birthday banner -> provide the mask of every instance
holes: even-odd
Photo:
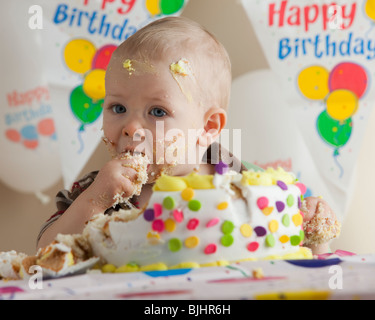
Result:
[[[339,0],[334,2],[326,0],[313,1],[307,0],[264,0],[260,1],[242,0],[243,5],[251,21],[272,71],[276,74],[282,87],[283,97],[291,110],[295,122],[320,175],[314,178],[323,180],[334,197],[336,203],[342,210],[338,215],[343,215],[346,209],[356,162],[368,119],[375,103],[375,88],[373,82],[375,67],[375,0]],[[284,133],[279,132],[280,140]],[[305,171],[310,170],[306,166]]]
[[[1,48],[0,53],[0,148],[1,152],[0,161],[0,181],[9,187],[20,192],[31,193],[37,193],[54,185],[61,177],[61,172],[58,143],[55,124],[55,115],[47,80],[43,72],[44,62],[42,56],[43,47],[39,34],[28,26],[30,1],[1,1],[0,6],[0,26],[3,31],[0,35]]]
[[[49,84],[51,103],[54,109],[56,118],[56,129],[59,141],[62,169],[65,187],[69,189],[98,145],[102,137],[102,107],[105,95],[104,81],[106,69],[112,54],[116,47],[141,28],[154,20],[170,15],[178,15],[189,0],[70,0],[62,1],[40,0],[45,20],[43,33],[45,73]]]

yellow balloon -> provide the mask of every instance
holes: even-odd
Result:
[[[66,46],[64,50],[64,57],[66,64],[72,71],[80,74],[84,74],[90,70],[92,65],[92,61],[96,52],[96,48],[90,41],[83,39],[76,39],[69,42]]]
[[[160,8],[160,0],[146,0],[146,7],[149,12],[152,16],[159,15],[161,13]]]
[[[322,100],[326,97],[329,92],[328,82],[329,76],[329,71],[325,68],[321,66],[310,66],[301,71],[299,75],[297,80],[298,82],[298,86],[301,92],[306,98],[314,100]]]
[[[355,114],[358,108],[358,98],[354,92],[347,90],[340,89],[331,92],[326,101],[327,113],[334,119],[341,121],[345,120]]]
[[[87,74],[84,80],[83,86],[83,90],[85,94],[89,97],[94,100],[100,100],[105,98],[105,70],[101,69],[94,69]]]
[[[365,11],[369,18],[375,21],[375,0],[368,0],[366,3],[365,7]]]

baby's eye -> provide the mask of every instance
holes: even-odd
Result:
[[[156,108],[153,108],[150,112],[150,114],[156,117],[163,117],[167,115],[167,114],[163,109],[155,107]]]
[[[126,111],[126,107],[125,107],[121,105],[113,105],[112,108],[113,112],[118,114],[125,113]]]

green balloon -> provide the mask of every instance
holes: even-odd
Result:
[[[173,14],[177,12],[182,8],[184,4],[184,0],[161,0],[160,4],[161,12],[165,15],[169,15]]]
[[[70,98],[70,102],[71,108],[74,114],[78,120],[82,122],[82,126],[80,128],[81,131],[84,130],[84,125],[90,124],[94,122],[98,119],[102,112],[102,107],[104,100],[94,101],[90,98],[84,93],[82,85],[75,88],[72,92]]]
[[[347,120],[341,122],[332,118],[328,114],[326,110],[319,115],[317,122],[317,129],[322,139],[330,145],[336,148],[336,151],[347,143],[351,135],[352,129],[352,118],[345,119]]]

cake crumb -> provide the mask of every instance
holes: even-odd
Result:
[[[264,278],[264,274],[262,268],[257,268],[252,270],[252,274],[253,278],[258,279],[262,279]]]

